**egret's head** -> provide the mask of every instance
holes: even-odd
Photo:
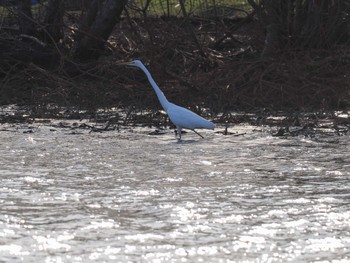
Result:
[[[143,63],[139,60],[133,60],[132,62],[128,63],[129,66],[140,67],[144,67]]]

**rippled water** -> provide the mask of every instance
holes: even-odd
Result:
[[[149,136],[148,131],[140,129],[93,133],[86,131],[73,135],[70,129],[58,129],[45,125],[31,128],[32,133],[25,133],[27,128],[1,131],[0,164],[0,262],[223,262],[350,262],[350,145],[348,136],[307,139],[302,137],[284,138],[271,137],[271,132],[238,125],[232,129],[246,134],[241,136],[225,136],[208,131],[202,133],[207,138],[203,139],[192,133],[183,135],[184,141],[177,144],[171,131],[159,136]]]

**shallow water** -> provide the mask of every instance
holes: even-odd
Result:
[[[90,133],[84,130],[75,134],[69,129],[59,129],[45,125],[31,127],[7,127],[5,131],[0,131],[0,262],[223,262],[350,262],[350,145],[348,136],[332,136],[309,139],[302,137],[280,138],[271,136],[270,130],[245,126],[236,126],[231,129],[245,135],[237,136],[226,136],[209,131],[202,132],[205,140],[190,132],[184,135],[182,144],[176,141],[172,132],[157,136],[148,135],[149,130],[140,129]]]

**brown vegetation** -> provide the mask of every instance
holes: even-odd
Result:
[[[83,64],[68,56],[70,36],[63,39],[65,47],[44,45],[24,35],[21,39],[3,31],[0,40],[1,53],[0,58],[1,97],[0,104],[31,104],[35,109],[44,108],[48,105],[76,106],[93,111],[98,108],[121,107],[133,107],[141,109],[158,109],[160,104],[142,72],[118,65],[120,61],[140,59],[147,64],[156,81],[170,100],[181,105],[187,106],[198,112],[208,109],[211,114],[227,114],[233,110],[252,110],[256,109],[277,110],[295,110],[299,111],[314,110],[345,109],[349,107],[349,73],[350,63],[349,48],[347,44],[337,45],[330,49],[310,49],[292,48],[275,50],[270,56],[261,56],[265,47],[265,28],[252,11],[251,15],[227,18],[189,17],[185,18],[171,17],[153,17],[133,18],[126,15],[114,30],[109,39],[107,47],[98,60],[88,62]],[[66,36],[72,31],[75,21],[65,26]],[[31,56],[25,59],[30,52]]]

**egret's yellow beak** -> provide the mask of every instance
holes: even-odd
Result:
[[[116,64],[120,65],[130,65],[133,63],[131,62],[120,62]]]

